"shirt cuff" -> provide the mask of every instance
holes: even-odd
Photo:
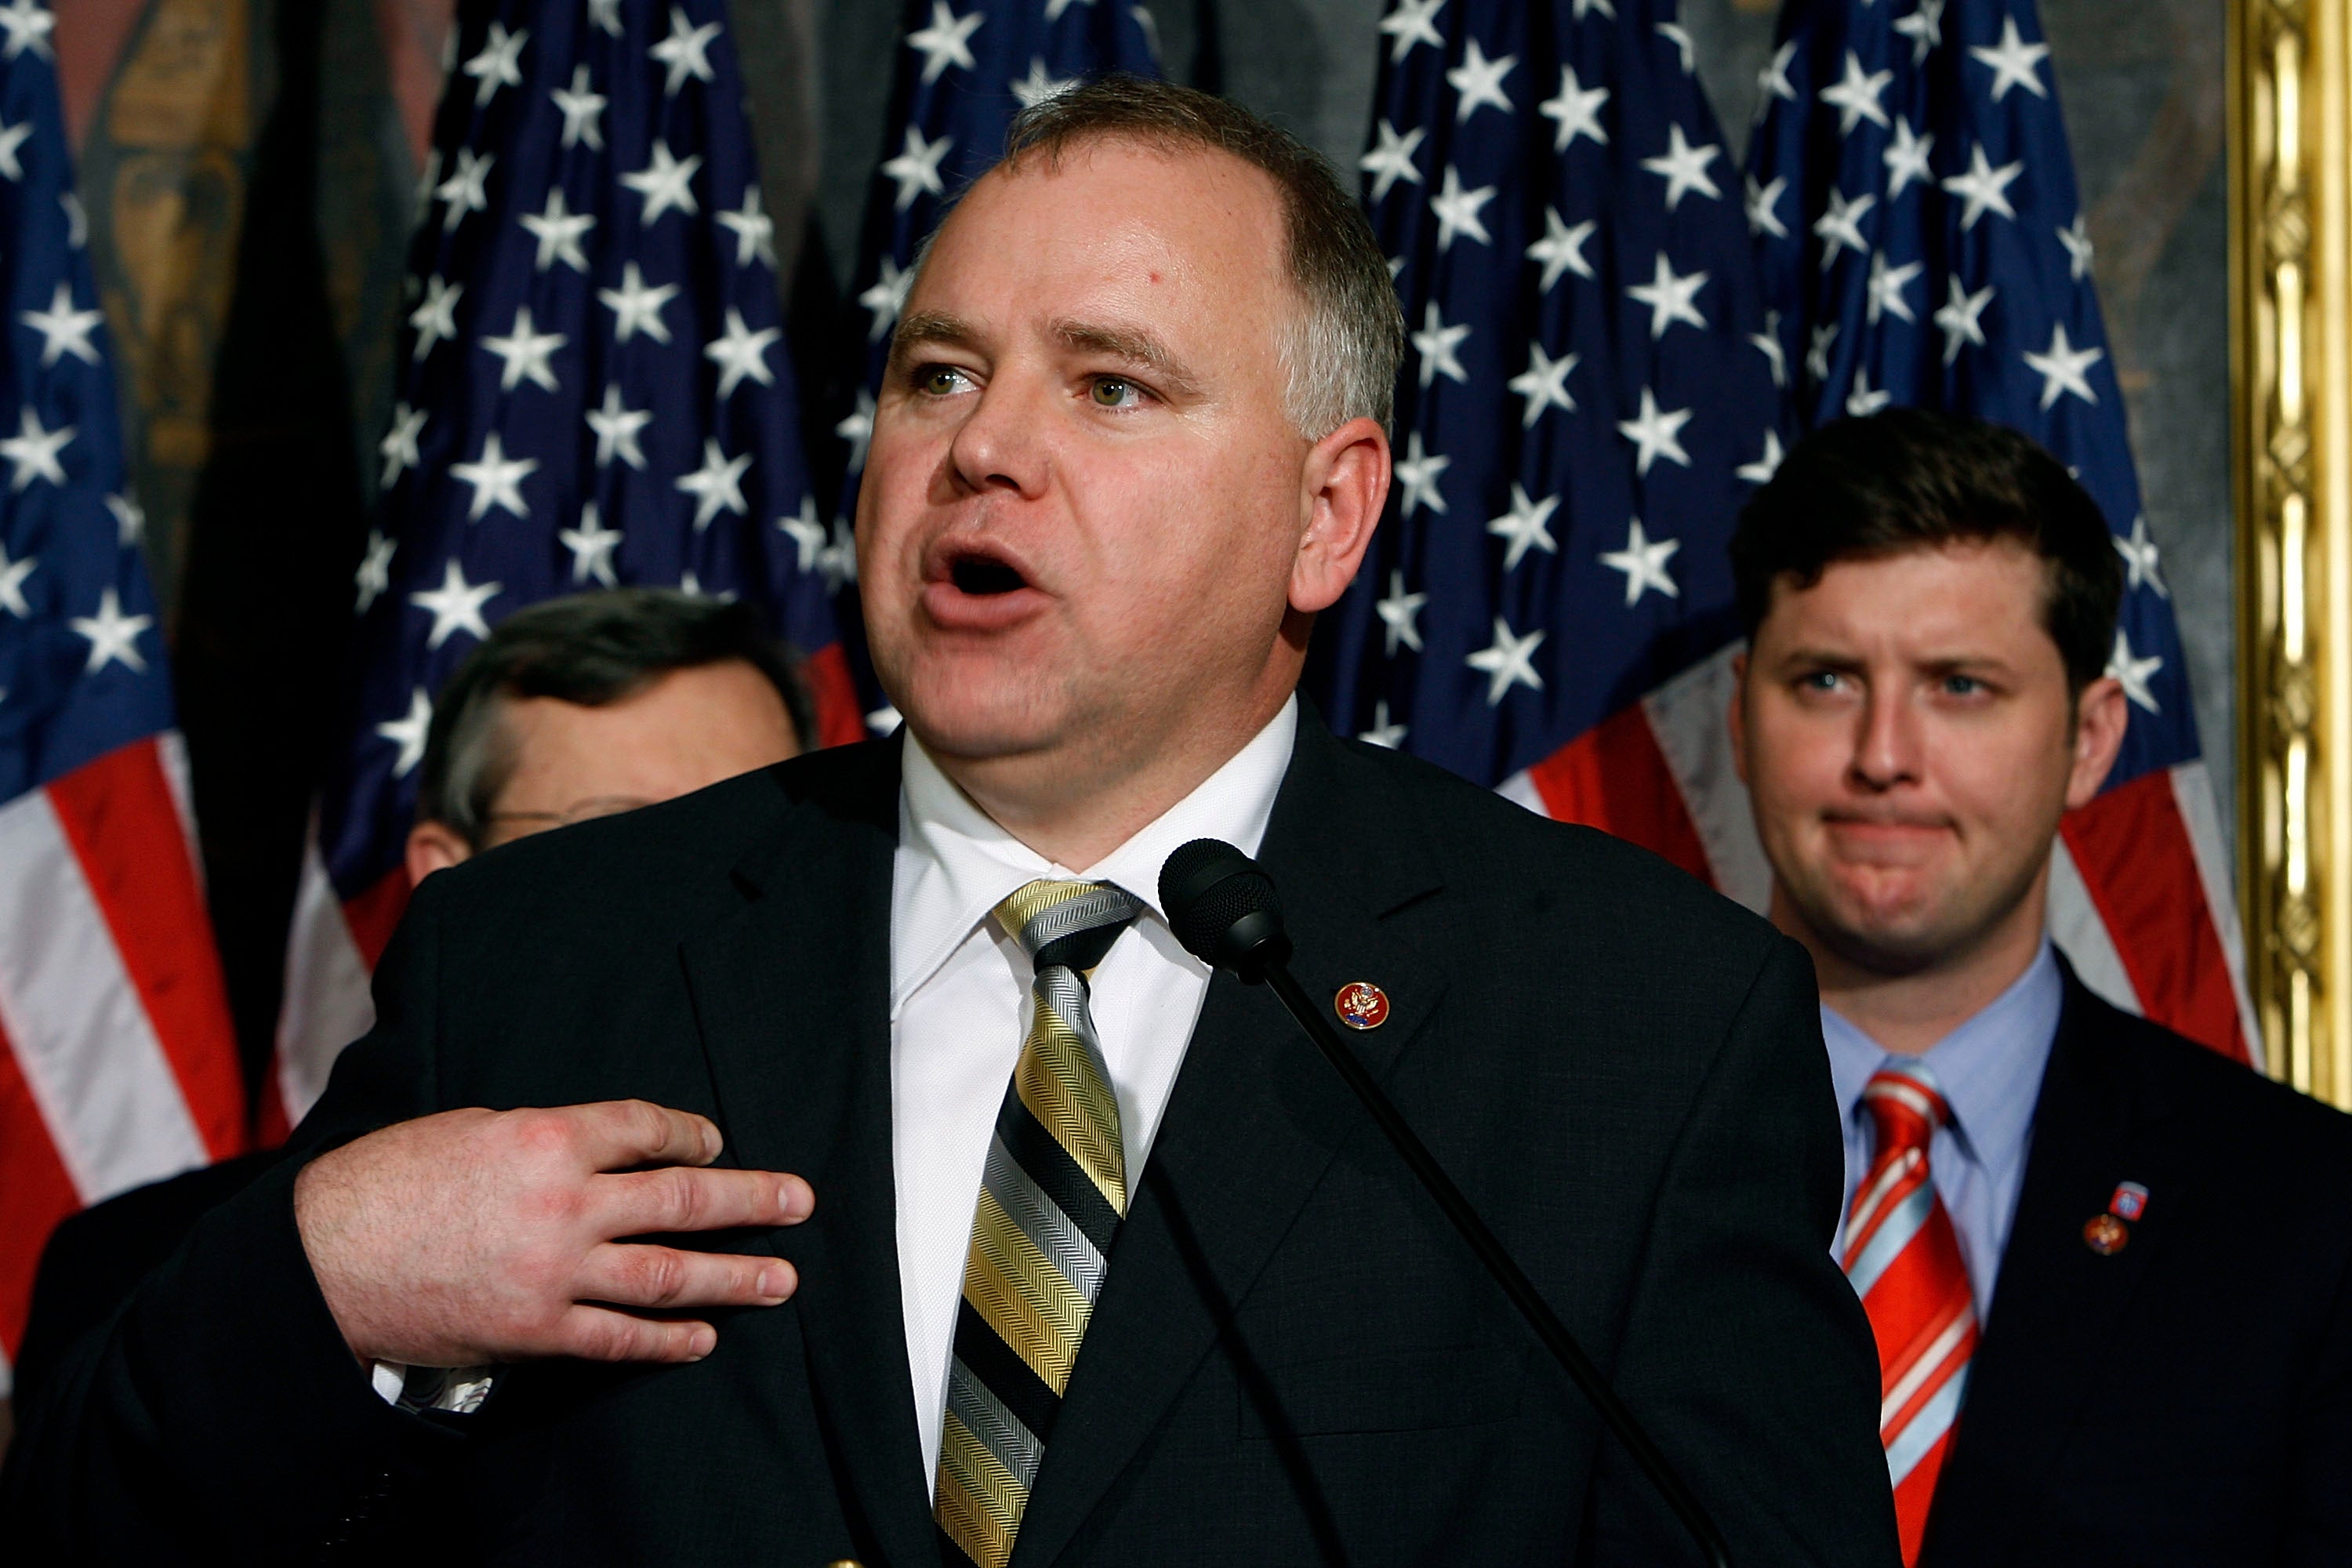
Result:
[[[464,1415],[474,1413],[488,1394],[495,1382],[496,1369],[488,1366],[453,1368],[421,1367],[378,1360],[372,1364],[371,1384],[380,1397],[395,1407],[414,1412],[438,1411]]]

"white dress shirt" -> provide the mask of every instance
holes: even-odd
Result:
[[[899,836],[893,873],[891,939],[892,1106],[898,1247],[910,1378],[927,1479],[935,1480],[958,1308],[987,1148],[1030,1022],[1033,968],[1024,952],[989,918],[995,905],[1029,881],[1042,878],[1113,882],[1146,906],[1135,925],[1120,934],[1091,977],[1089,1005],[1118,1107],[1129,1190],[1135,1190],[1207,992],[1212,972],[1179,945],[1159,904],[1159,872],[1169,853],[1192,839],[1214,837],[1256,853],[1297,738],[1295,698],[1247,745],[1181,802],[1097,864],[1076,871],[1053,864],[997,826],[944,775],[910,732],[904,742]]]

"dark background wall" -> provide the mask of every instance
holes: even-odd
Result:
[[[339,655],[392,386],[404,237],[438,89],[453,0],[79,0],[60,7],[57,40],[104,300],[117,342],[151,559],[172,619],[208,878],[242,1035],[257,1061],[275,1019],[280,951],[317,754],[338,721]],[[2156,536],[2181,619],[2202,731],[2226,825],[2231,823],[2232,673],[2222,47],[2226,0],[2041,0],[2098,252],[2095,264]],[[805,375],[829,374],[821,323],[837,319],[887,110],[900,5],[894,0],[731,0],[769,204],[782,235],[807,237],[787,285]],[[1382,0],[1152,0],[1169,74],[1232,96],[1290,126],[1349,170],[1367,138]],[[1774,0],[1684,0],[1680,9],[1735,156],[1741,152],[1774,22]]]

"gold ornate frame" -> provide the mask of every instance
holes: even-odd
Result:
[[[2352,0],[2231,0],[2232,397],[2238,539],[2240,867],[2249,978],[2269,1071],[2304,1091],[2352,1110]]]

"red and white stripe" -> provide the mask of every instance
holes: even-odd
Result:
[[[2052,936],[2089,987],[2120,1008],[2145,1016],[2236,1059],[2259,1064],[2259,1041],[2244,982],[2242,941],[2210,778],[2202,763],[2192,762],[2114,787],[2063,820],[2053,856],[2048,919]],[[1644,698],[1499,787],[1505,795],[1555,818],[1593,825],[1646,846],[1759,913],[1768,907],[1771,879],[1731,756],[1726,719],[1734,690],[1732,662],[1743,647],[1736,644],[1680,673]]]
[[[406,904],[410,886],[404,863],[355,900],[342,900],[335,891],[320,853],[315,817],[308,834],[289,931],[282,996],[271,1069],[263,1085],[257,1121],[259,1139],[266,1147],[280,1142],[322,1093],[337,1056],[373,1026],[374,1016],[369,979]]]
[[[184,749],[174,732],[129,744],[0,807],[0,1394],[24,1328],[39,1250],[58,1219],[117,1193],[240,1152],[247,1145],[245,1100],[236,1041],[194,851]]]

